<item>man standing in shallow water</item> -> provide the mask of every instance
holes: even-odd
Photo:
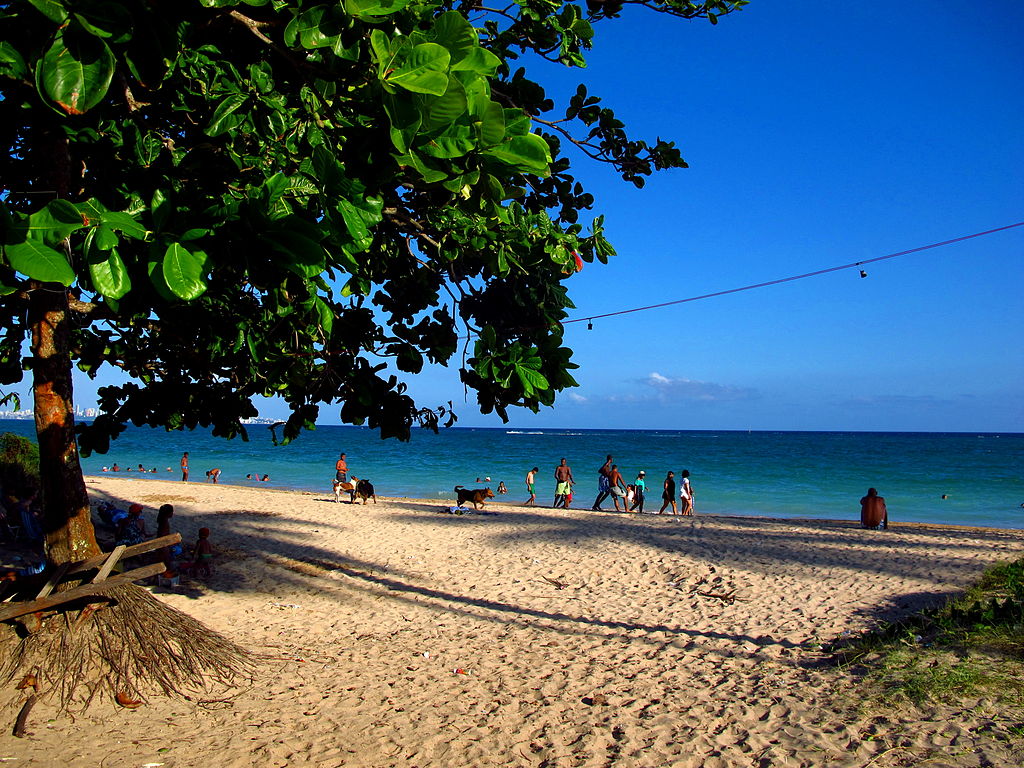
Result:
[[[339,460],[336,463],[336,480],[339,482],[347,482],[347,467],[346,454],[341,452]]]
[[[188,452],[184,452],[180,464],[182,472],[182,481],[187,483],[189,476],[189,462],[188,458],[189,456]]]
[[[554,476],[556,480],[556,489],[555,498],[553,504],[554,508],[562,507],[568,510],[569,506],[568,499],[572,492],[571,488],[574,482],[571,469],[566,463],[566,459],[562,458],[559,465],[555,470]]]

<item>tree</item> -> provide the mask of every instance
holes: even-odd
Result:
[[[31,371],[41,461],[48,554],[57,563],[96,552],[77,452],[103,451],[128,423],[180,428],[210,425],[216,435],[246,437],[241,420],[254,414],[253,396],[281,396],[292,409],[282,435],[286,442],[314,423],[320,404],[339,404],[342,421],[378,428],[382,436],[406,437],[417,422],[434,428],[450,412],[418,407],[384,360],[406,375],[420,371],[425,361],[446,364],[458,353],[461,334],[477,339],[459,372],[485,412],[553,404],[557,392],[575,384],[560,325],[571,305],[564,282],[581,264],[613,255],[598,215],[585,230],[577,219],[594,201],[571,174],[561,143],[567,141],[638,186],[655,169],[686,166],[672,142],[631,140],[617,117],[582,85],[554,120],[555,105],[516,60],[582,65],[597,22],[617,17],[627,3],[676,17],[711,20],[744,5],[746,0],[587,0],[586,8],[559,0],[517,0],[500,9],[452,0],[29,0],[0,4],[0,140],[0,235],[2,239],[0,384],[11,385]],[[73,425],[70,361],[92,376],[105,364],[122,369],[132,383],[101,389],[100,415],[92,425]],[[21,359],[25,337],[31,337],[31,356]]]
[[[128,422],[178,429],[202,425],[225,437],[243,436],[254,396],[281,396],[292,410],[282,432],[286,442],[314,423],[321,404],[338,404],[341,420],[404,439],[417,422],[433,428],[451,412],[417,405],[388,366],[415,375],[426,362],[447,364],[459,353],[461,336],[475,337],[471,356],[464,346],[460,374],[484,412],[552,405],[557,392],[575,384],[560,324],[571,305],[564,282],[583,263],[613,256],[599,215],[585,228],[578,219],[595,201],[572,176],[561,146],[566,141],[639,186],[654,169],[686,166],[672,142],[631,140],[619,119],[582,85],[560,111],[517,60],[583,65],[596,22],[616,18],[627,3],[676,17],[711,20],[742,6],[746,0],[587,0],[586,8],[559,0],[517,0],[500,9],[452,0],[27,0],[0,4],[0,141],[0,235],[2,239],[0,384],[12,385],[31,372],[39,444],[48,557],[58,563],[97,552],[77,451],[104,451]],[[123,370],[131,383],[101,389],[100,416],[89,426],[72,419],[71,361],[92,376],[106,364]]]

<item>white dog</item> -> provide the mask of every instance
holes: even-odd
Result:
[[[359,481],[358,477],[352,476],[349,481],[343,482],[336,480],[333,481],[333,492],[335,497],[335,501],[340,503],[342,494],[347,492],[350,496],[350,502],[354,502],[355,492],[356,486]]]

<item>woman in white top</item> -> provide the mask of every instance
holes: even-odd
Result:
[[[689,471],[684,469],[681,474],[680,489],[681,505],[681,515],[693,515],[693,491],[691,487],[689,478],[690,474]]]

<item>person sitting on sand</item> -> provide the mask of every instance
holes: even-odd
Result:
[[[860,500],[861,508],[861,523],[864,528],[877,529],[880,525],[882,529],[887,530],[888,526],[887,510],[884,498],[879,496],[876,488],[869,488],[865,497]]]
[[[156,538],[160,538],[171,534],[171,518],[173,518],[174,510],[173,505],[169,504],[163,504],[158,511]],[[167,546],[159,549],[157,552],[158,559],[163,562],[168,570],[172,570],[174,559],[171,546]]]
[[[129,508],[127,517],[120,521],[115,541],[116,545],[124,545],[129,546],[143,542],[148,535],[142,515],[143,508],[141,504],[133,503]]]

